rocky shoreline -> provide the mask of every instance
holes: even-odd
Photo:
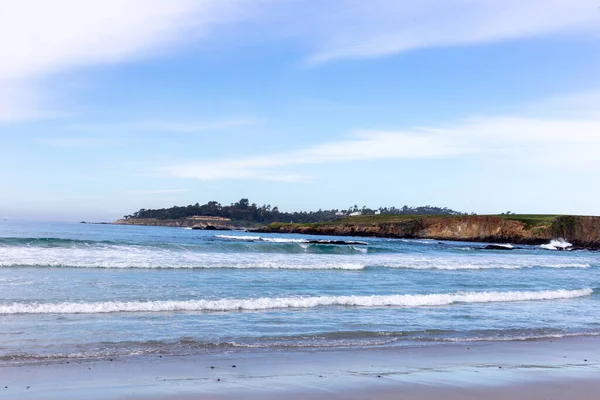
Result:
[[[234,230],[247,229],[247,227],[229,220],[200,219],[196,218],[168,219],[163,220],[146,218],[130,218],[128,219],[121,219],[114,222],[111,224],[120,225],[156,226],[175,227],[211,230]]]
[[[258,232],[273,233],[293,233],[319,235],[427,239],[461,241],[540,245],[548,243],[554,239],[562,238],[571,244],[570,249],[583,249],[596,250],[600,249],[600,217],[582,216],[558,216],[538,224],[532,224],[522,221],[493,216],[471,216],[418,216],[378,221],[353,221],[351,217],[341,221],[312,224],[285,224],[275,223],[257,230]]]
[[[379,216],[379,218],[361,218],[351,217],[336,221],[309,224],[275,223],[261,227],[250,224],[245,225],[236,221],[193,218],[167,220],[151,219],[136,219],[132,218],[117,220],[112,224],[177,227],[210,230],[245,230],[262,233],[294,233],[316,235],[425,239],[459,241],[537,245],[547,244],[554,239],[562,238],[571,244],[570,249],[600,250],[600,217],[590,216],[572,216],[566,215],[551,217],[533,222],[527,218],[478,215],[450,216]]]

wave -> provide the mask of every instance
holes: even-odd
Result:
[[[215,235],[216,238],[232,240],[237,240],[251,242],[285,243],[300,243],[304,244],[327,245],[368,245],[368,243],[363,241],[334,240],[320,239],[322,240],[312,239],[286,238],[274,237],[249,236],[225,235]]]
[[[563,250],[568,249],[568,248],[573,246],[572,244],[568,242],[561,238],[559,239],[555,239],[551,240],[551,242],[547,244],[542,244],[540,247],[547,250]]]
[[[389,268],[404,269],[427,270],[446,270],[450,271],[467,270],[479,270],[502,269],[516,269],[543,268],[554,268],[558,269],[567,268],[590,268],[591,264],[587,263],[575,262],[571,263],[539,264],[530,262],[530,263],[517,264],[505,263],[483,263],[479,264],[475,263],[460,263],[456,264],[452,263],[446,263],[415,265],[394,265],[386,266]]]
[[[335,245],[339,241],[323,240],[315,244],[310,240],[298,238],[285,238],[235,235],[217,235],[227,240],[203,240],[178,243],[135,243],[54,238],[0,238],[0,267],[19,267],[149,269],[275,269],[298,270],[349,270],[353,271],[380,268],[416,270],[474,270],[548,268],[587,268],[600,266],[597,259],[580,255],[561,254],[560,257],[540,254],[498,255],[492,252],[483,256],[479,253],[447,254],[411,251],[407,252],[395,252],[393,247],[375,244],[364,246],[365,242],[344,241],[345,245]],[[245,243],[247,238],[254,243]]]
[[[496,244],[492,244],[492,246],[499,247],[501,247],[509,249],[513,249],[515,247],[511,244],[501,243],[494,243]]]
[[[137,301],[129,302],[115,301],[91,303],[66,302],[60,303],[16,303],[0,305],[0,314],[62,314],[136,312],[211,311],[249,311],[289,308],[297,308],[302,309],[333,306],[356,307],[403,307],[444,306],[459,303],[483,303],[529,301],[567,299],[588,296],[594,292],[591,288],[575,290],[555,290],[520,292],[515,291],[507,292],[461,292],[446,294],[398,295],[347,296],[284,297],[276,298],[233,299],[209,300],[163,301]]]
[[[260,240],[260,236],[249,236],[229,235],[215,235],[216,238],[233,240],[250,241],[255,241]]]
[[[416,243],[423,244],[437,245],[440,241],[432,239],[406,239],[403,238],[399,239],[393,239],[403,242],[412,244]]]
[[[588,268],[599,263],[591,258],[575,257],[511,257],[489,256],[484,258],[469,256],[437,256],[406,254],[370,254],[366,247],[354,246],[316,246],[320,248],[326,248],[331,251],[310,252],[299,249],[291,249],[287,252],[269,248],[270,244],[263,244],[268,247],[260,252],[211,252],[182,249],[164,249],[139,246],[118,246],[69,248],[0,247],[0,267],[106,268],[125,269],[207,269],[215,268],[246,269],[331,270],[362,270],[376,268],[386,268],[416,270],[481,270],[504,269],[549,268]]]
[[[91,343],[77,346],[77,350],[73,349],[65,349],[61,352],[44,349],[41,353],[13,351],[0,355],[0,364],[34,364],[68,360],[82,360],[107,359],[115,357],[128,357],[165,355],[170,356],[181,356],[206,355],[208,351],[217,351],[220,355],[223,351],[232,352],[237,350],[256,349],[304,349],[385,347],[432,343],[454,343],[532,341],[576,337],[600,337],[600,331],[569,332],[560,330],[528,329],[510,329],[506,331],[489,332],[483,331],[400,331],[396,332],[350,331],[327,332],[284,336],[267,336],[252,338],[225,338],[221,341],[202,340],[201,338],[184,338],[172,340],[159,340]]]
[[[87,247],[95,245],[112,245],[127,244],[125,243],[120,243],[112,241],[107,241],[85,240],[49,237],[0,237],[0,247],[18,246],[31,247],[75,247],[73,246]]]
[[[246,235],[242,236],[236,235],[214,235],[215,238],[231,240],[251,242],[257,242],[282,243],[309,243],[309,241],[305,239],[287,238],[266,238],[258,236],[252,236]]]
[[[176,251],[142,248],[135,246],[120,246],[116,247],[82,249],[78,248],[49,248],[45,249],[21,247],[13,248],[0,248],[0,267],[100,268],[115,269],[263,269],[333,270],[365,270],[366,264],[349,256],[333,257],[321,254],[289,253],[219,253],[188,251]]]

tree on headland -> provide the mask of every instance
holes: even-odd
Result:
[[[371,209],[364,206],[360,210],[357,205],[346,210],[338,210],[338,209],[311,211],[281,212],[277,206],[265,205],[260,206],[255,203],[251,204],[247,198],[242,198],[241,200],[228,206],[224,206],[214,200],[202,205],[198,203],[186,206],[174,206],[170,208],[154,209],[142,209],[129,215],[124,216],[125,219],[157,219],[161,220],[172,219],[181,219],[196,216],[204,216],[229,218],[235,221],[243,221],[264,224],[275,222],[287,222],[292,221],[300,223],[322,222],[335,220],[347,216],[356,211],[361,211],[363,215],[372,215],[376,213],[392,215],[412,215],[416,214],[431,215],[463,215],[463,213],[444,207],[443,208],[431,206],[411,207],[405,205],[401,209],[394,207],[381,207],[377,209]]]

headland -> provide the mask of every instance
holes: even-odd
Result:
[[[295,233],[317,235],[406,238],[523,244],[544,244],[554,239],[561,238],[571,243],[573,248],[588,249],[600,249],[600,217],[590,216],[555,215],[530,215],[504,214],[502,215],[385,215],[353,216],[334,221],[304,224],[298,223],[273,223],[259,230],[260,232],[283,233]]]

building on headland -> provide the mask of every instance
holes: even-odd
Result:
[[[231,218],[222,217],[216,216],[189,216],[191,217],[187,217],[187,219],[202,221],[231,221]]]
[[[358,216],[362,215],[362,212],[360,211],[356,211],[351,213],[350,212],[349,216]]]

